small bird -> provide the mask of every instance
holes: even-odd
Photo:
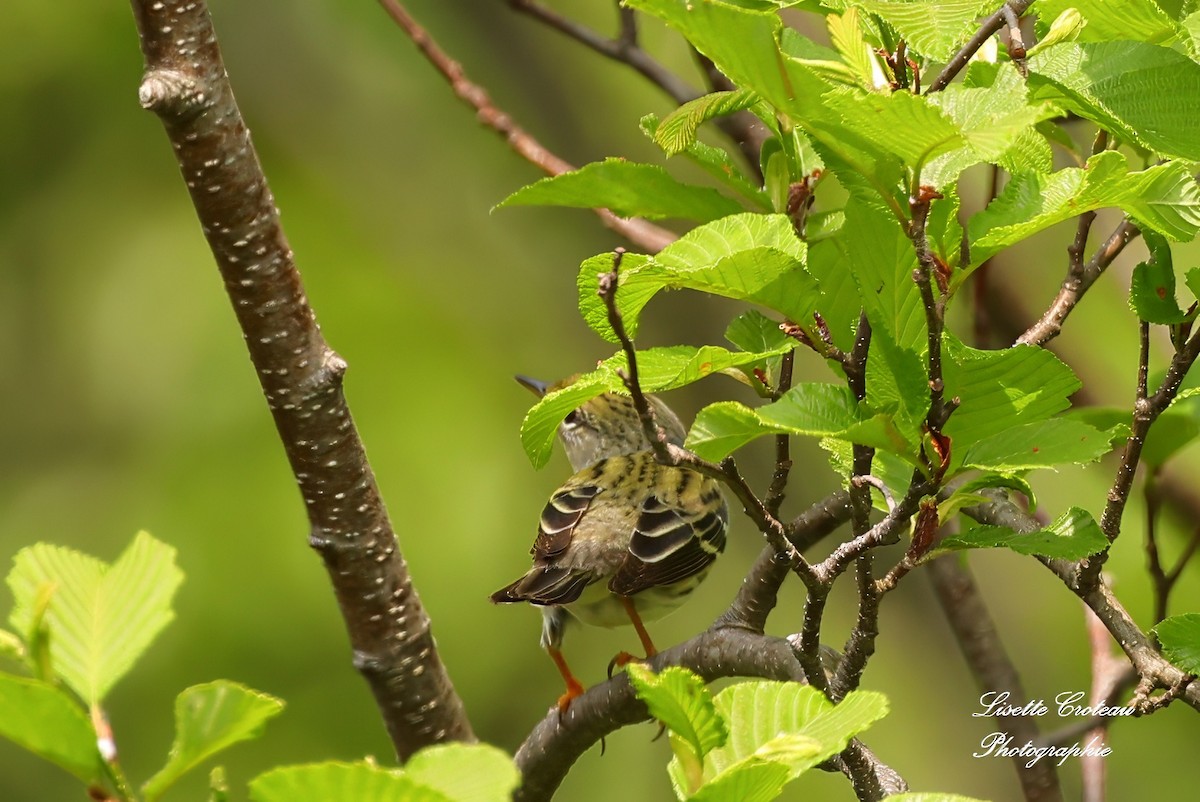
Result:
[[[642,622],[656,620],[676,608],[698,586],[725,545],[729,513],[717,482],[692,470],[658,464],[631,397],[608,392],[590,400],[566,416],[557,430],[575,474],[554,492],[543,511],[533,548],[533,567],[519,579],[491,595],[493,603],[527,602],[543,607],[542,643],[566,682],[566,691],[557,702],[561,714],[584,690],[567,665],[560,648],[569,613],[582,622],[609,628],[632,622],[648,658],[657,652]],[[658,397],[646,396],[668,441],[681,446],[686,432],[678,417]],[[552,385],[518,375],[516,380],[539,396],[570,383],[574,378]],[[622,665],[636,658],[622,651],[609,666]]]

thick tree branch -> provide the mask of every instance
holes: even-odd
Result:
[[[311,528],[310,543],[321,554],[335,589],[353,649],[355,663],[371,687],[398,755],[403,759],[423,746],[443,741],[474,739],[461,702],[438,655],[427,615],[409,575],[342,392],[346,363],[327,345],[318,328],[247,129],[234,100],[206,5],[198,0],[135,0],[132,5],[146,65],[139,96],[142,105],[160,116],[232,304],[306,506]]]
[[[469,79],[459,63],[450,58],[397,0],[380,0],[381,5],[418,48],[427,61],[445,78],[456,95],[474,109],[478,120],[501,136],[517,154],[552,176],[572,171],[575,167],[546,149],[533,137],[517,125],[509,115],[494,105],[485,89]],[[650,223],[640,218],[622,218],[605,209],[593,209],[604,225],[648,252],[656,253],[678,238],[673,232]]]
[[[1019,676],[1001,641],[993,620],[970,571],[956,554],[933,559],[927,567],[940,605],[966,661],[982,693],[1004,694],[1010,709],[1023,708],[1029,700],[1021,684]],[[1051,761],[1039,761],[1029,766],[1026,758],[1014,757],[1013,762],[1025,799],[1031,802],[1058,800],[1063,798],[1055,766]],[[1039,734],[1035,719],[1022,716],[997,716],[997,720],[1017,743],[1038,740]]]

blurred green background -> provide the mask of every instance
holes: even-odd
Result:
[[[136,105],[141,58],[129,9],[123,2],[58,4],[15,0],[0,32],[0,372],[0,566],[24,546],[45,539],[111,560],[143,528],[175,546],[187,578],[177,598],[177,620],[111,696],[109,709],[125,769],[139,783],[160,766],[170,745],[173,696],[187,685],[225,676],[281,697],[289,706],[261,740],[228,753],[225,763],[238,793],[252,775],[282,762],[392,756],[365,685],[356,674],[321,561],[307,548],[304,511],[159,122]],[[473,119],[375,3],[214,0],[212,9],[235,90],[261,154],[311,299],[329,342],[350,362],[346,391],[447,664],[481,737],[512,751],[560,692],[558,676],[537,645],[539,618],[534,610],[489,605],[487,595],[525,570],[538,511],[568,469],[560,455],[541,473],[529,467],[516,433],[531,399],[510,378],[517,371],[551,379],[586,368],[612,349],[587,330],[575,311],[575,273],[580,260],[621,243],[584,210],[488,210],[510,192],[540,175]],[[512,13],[502,0],[455,4],[421,0],[410,8],[495,99],[552,150],[576,164],[614,154],[652,161],[654,150],[637,131],[637,118],[672,106],[633,75]],[[943,790],[1007,800],[1018,793],[1007,761],[970,757],[993,722],[972,717],[979,695],[919,572],[887,600],[879,652],[865,683],[890,695],[893,713],[869,732],[868,743],[918,790]],[[1082,606],[1032,560],[990,551],[970,558],[1032,698],[1089,687]],[[1136,325],[1123,295],[1140,244],[1090,296],[1053,348],[1079,371],[1091,399],[1127,405],[1133,396]],[[1118,722],[1111,734],[1111,799],[1135,799],[1150,781],[1163,796],[1194,776],[1195,713],[1177,706],[1147,720]],[[618,733],[583,757],[559,794],[568,800],[672,798],[664,770],[669,748],[645,725]],[[1007,298],[994,311],[1021,327],[1045,306],[1061,279],[1070,232],[1061,227],[998,259],[990,280]],[[659,644],[674,644],[706,625],[728,602],[760,544],[749,524],[737,522],[729,551],[693,602],[652,630]],[[680,292],[655,301],[646,312],[641,345],[716,342],[737,306]],[[67,775],[0,741],[0,799],[35,802],[84,798]],[[1099,513],[1113,466],[1106,464],[1036,479],[1048,514],[1075,503]],[[1145,624],[1151,595],[1142,567],[1140,501],[1110,567],[1125,604]],[[631,631],[572,630],[566,652],[585,683],[598,681],[611,654],[630,645]],[[818,449],[801,442],[787,512],[796,512],[837,485]],[[752,401],[740,384],[715,377],[669,399],[686,416],[719,397]],[[790,798],[852,799],[842,777],[818,776],[800,781]],[[678,41],[649,24],[645,39],[669,62],[688,70],[688,53]],[[830,642],[837,646],[855,616],[851,598],[840,592],[829,613]],[[779,635],[799,629],[801,597],[791,588],[771,624]],[[557,4],[611,31],[609,2]],[[1196,569],[1188,568],[1172,610],[1198,609]],[[1166,524],[1164,550],[1173,556],[1194,522]],[[761,487],[767,451],[750,449],[742,464]],[[802,378],[828,379],[827,369],[811,353],[799,357]],[[1184,454],[1171,469],[1177,478],[1195,476],[1195,455]],[[201,798],[203,775],[174,792],[174,798]],[[1078,793],[1078,765],[1062,770],[1069,793]]]

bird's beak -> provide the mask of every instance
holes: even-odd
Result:
[[[539,398],[545,395],[549,386],[548,383],[522,375],[516,375],[515,378],[517,382],[535,394]]]

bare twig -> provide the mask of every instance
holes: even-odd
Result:
[[[626,8],[619,8],[620,31],[617,37],[609,38],[586,26],[567,18],[534,0],[508,0],[509,7],[563,34],[600,55],[629,66],[669,96],[679,105],[699,96],[699,91],[688,84],[653,58],[637,44],[634,10]]]
[[[322,555],[347,627],[355,663],[371,687],[398,756],[403,758],[432,743],[474,738],[462,704],[438,655],[429,620],[413,585],[341,389],[347,365],[322,339],[245,123],[235,103],[206,5],[196,0],[135,0],[132,4],[146,65],[139,93],[141,105],[160,116],[191,195],[200,223],[217,263],[304,501],[311,526],[309,542]]]
[[[1128,661],[1117,657],[1111,652],[1112,640],[1102,621],[1089,609],[1085,608],[1086,626],[1091,655],[1092,680],[1088,705],[1093,708],[1111,699],[1122,676],[1132,676]],[[1101,755],[1085,754],[1080,759],[1083,792],[1082,796],[1085,802],[1104,802],[1106,794],[1106,761]],[[1087,734],[1101,742],[1107,737],[1109,719],[1103,719],[1094,723]]]
[[[1091,260],[1077,269],[1072,267],[1053,302],[1039,320],[1017,338],[1016,343],[1044,346],[1061,332],[1063,323],[1093,284],[1130,242],[1141,233],[1132,220],[1123,220],[1093,255]],[[1073,249],[1080,242],[1078,233]],[[1081,219],[1081,228],[1085,225]]]
[[[551,176],[573,171],[574,167],[545,148],[533,137],[517,125],[510,116],[494,105],[486,91],[467,77],[460,64],[448,56],[397,0],[378,0],[385,10],[414,43],[426,59],[447,80],[455,94],[473,108],[480,122],[502,136],[516,153]],[[677,238],[674,233],[639,218],[622,218],[605,209],[593,209],[603,224],[649,252],[656,253]]]
[[[1012,14],[1016,17],[1022,16],[1034,0],[1011,0],[993,14],[984,20],[979,30],[951,59],[927,89],[927,93],[940,91],[946,87],[968,63],[973,55],[986,43],[988,39],[1004,26],[1007,14]]]

